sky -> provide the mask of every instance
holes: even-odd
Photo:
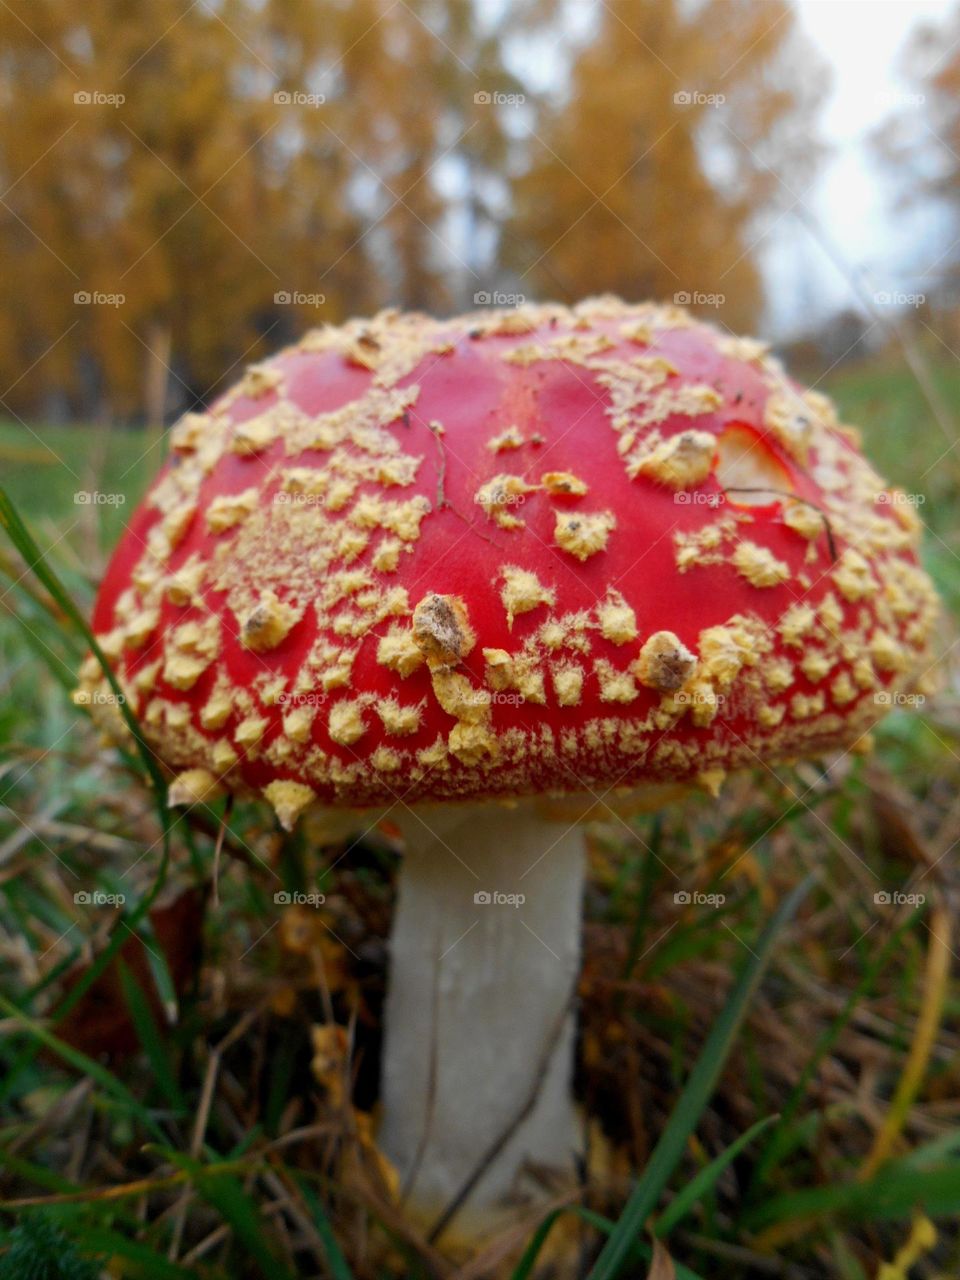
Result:
[[[832,83],[821,113],[821,130],[832,150],[804,202],[850,269],[873,283],[870,289],[915,291],[924,287],[920,275],[942,249],[942,228],[931,213],[910,217],[892,206],[896,194],[889,179],[869,156],[868,136],[896,109],[911,110],[903,95],[918,91],[903,78],[898,62],[913,31],[923,23],[942,22],[956,6],[957,0],[793,0],[805,33],[832,71]],[[771,289],[769,325],[779,336],[787,336],[853,301],[851,285],[805,228],[793,218],[785,218],[767,244],[763,259]]]

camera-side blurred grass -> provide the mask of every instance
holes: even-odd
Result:
[[[91,1276],[90,1259],[115,1275],[223,1280],[302,1276],[451,1276],[455,1269],[402,1220],[372,1139],[395,850],[389,830],[371,833],[342,862],[316,826],[284,840],[261,807],[240,805],[231,814],[214,902],[208,896],[221,809],[174,825],[170,874],[154,910],[93,990],[63,1022],[49,1019],[116,927],[118,894],[128,914],[151,888],[160,858],[160,825],[136,763],[103,746],[67,694],[84,642],[7,542],[0,551],[0,1193],[0,1277],[49,1257],[49,1276]],[[639,1223],[621,1215],[633,1178],[642,1175],[635,1209],[665,1241],[681,1277],[831,1276],[864,1280],[886,1261],[884,1280],[905,1280],[916,1258],[931,1277],[960,1274],[960,1171],[958,995],[948,984],[952,846],[960,837],[960,723],[948,660],[946,693],[917,711],[894,711],[879,730],[875,755],[731,778],[717,803],[703,797],[592,835],[576,1090],[590,1121],[591,1151],[581,1192],[538,1237],[536,1217],[526,1228],[527,1255],[501,1272],[519,1278],[564,1259],[568,1274],[585,1274],[606,1239],[623,1240]],[[2,483],[71,596],[88,611],[105,556],[161,458],[142,432],[12,425],[0,427]],[[913,376],[895,363],[848,367],[820,385],[865,432],[865,449],[892,484],[924,498],[928,563],[952,612],[960,605],[959,463],[935,429]],[[781,928],[767,975],[739,1027],[726,1004],[774,909],[808,873],[813,883],[794,920]],[[591,1276],[644,1275],[649,1241],[640,1230],[629,1247],[607,1247]],[[275,905],[278,889],[322,890],[323,909]],[[934,371],[941,397],[960,420],[960,375]],[[731,1055],[708,1106],[692,1086],[729,1051]],[[74,501],[77,493],[125,496],[125,503]]]

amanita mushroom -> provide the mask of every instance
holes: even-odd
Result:
[[[578,820],[653,782],[685,782],[715,791],[727,770],[859,745],[897,688],[925,669],[936,603],[916,556],[920,528],[911,505],[893,500],[824,396],[795,387],[760,343],[723,334],[676,309],[598,298],[570,309],[552,304],[443,321],[392,312],[315,332],[247,374],[205,414],[189,413],[171,432],[172,454],[111,560],[93,623],[156,752],[173,771],[172,801],[201,803],[222,789],[266,797],[287,829],[310,804],[398,821],[407,842],[394,930],[383,1072],[381,1141],[420,1210],[436,1212],[465,1189],[475,1215],[531,1187],[537,1166],[570,1168],[580,1141],[570,1089],[584,847]],[[84,695],[97,691],[101,673],[89,658],[82,673]]]

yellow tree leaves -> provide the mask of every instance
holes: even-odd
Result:
[[[541,126],[530,168],[517,184],[513,261],[530,293],[570,294],[612,290],[630,299],[674,299],[716,315],[735,330],[754,322],[761,296],[753,243],[764,231],[760,216],[775,198],[793,198],[775,172],[792,187],[813,155],[808,112],[821,89],[819,72],[810,53],[799,46],[793,13],[785,0],[708,0],[692,5],[676,0],[624,0],[600,8],[599,25],[576,59],[562,104]]]
[[[785,0],[623,0],[598,6],[586,31],[567,32],[558,0],[527,0],[505,7],[498,25],[472,0],[349,0],[225,0],[193,5],[177,0],[134,6],[127,0],[14,0],[1,7],[0,122],[0,380],[10,412],[156,416],[210,397],[234,367],[310,327],[389,304],[442,312],[467,307],[510,281],[529,297],[614,290],[631,297],[721,292],[732,302],[722,319],[735,327],[753,317],[760,291],[751,245],[757,215],[779,188],[767,165],[787,166],[816,80],[808,63],[785,64],[794,22]],[[557,108],[566,58],[572,67],[565,103]],[[722,111],[695,96],[720,93],[728,100]]]

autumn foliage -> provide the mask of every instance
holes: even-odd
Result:
[[[757,320],[762,301],[754,249],[787,194],[780,179],[812,163],[810,112],[820,86],[786,0],[619,0],[614,6],[523,0],[497,14],[468,0],[391,4],[386,0],[155,0],[148,6],[124,0],[18,0],[0,7],[0,191],[0,390],[7,415],[160,418],[206,398],[237,366],[307,327],[390,305],[451,313],[497,292],[567,300],[606,288],[630,298],[721,295],[720,319],[735,329]]]

